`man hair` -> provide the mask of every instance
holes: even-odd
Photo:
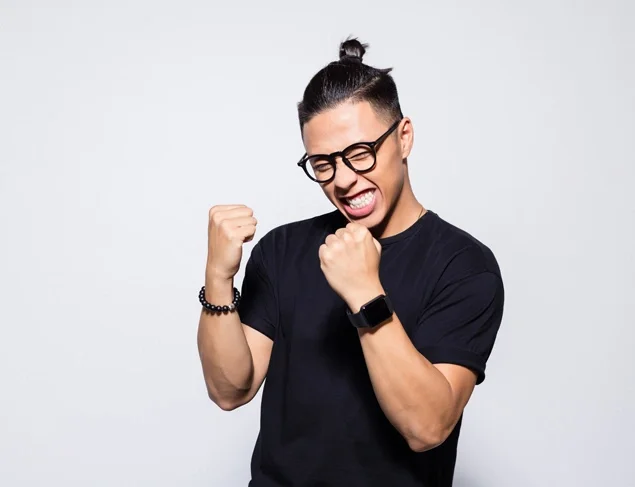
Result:
[[[349,38],[340,44],[339,53],[339,60],[330,63],[313,76],[305,89],[302,101],[298,103],[298,112],[301,131],[307,122],[320,113],[333,108],[347,101],[357,102],[368,101],[378,116],[390,123],[403,116],[399,102],[396,84],[390,74],[392,68],[381,69],[369,66],[363,63],[363,57],[369,45],[361,43],[357,38]]]

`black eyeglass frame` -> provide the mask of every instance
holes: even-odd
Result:
[[[331,182],[335,177],[337,165],[336,157],[340,157],[346,166],[356,173],[361,174],[367,173],[375,168],[377,161],[377,151],[381,145],[387,138],[399,125],[403,119],[403,117],[395,121],[382,135],[372,142],[357,142],[348,146],[343,150],[334,152],[330,154],[314,154],[309,156],[305,153],[297,165],[303,169],[305,173],[312,181],[324,184]],[[373,153],[373,163],[369,168],[360,170],[354,167],[352,163],[346,158],[345,154],[358,146],[370,147]],[[325,180],[319,180],[312,176],[306,166],[308,160],[316,157],[324,160],[333,167],[333,173],[331,177]]]

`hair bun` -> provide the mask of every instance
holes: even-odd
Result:
[[[358,39],[354,38],[355,39],[350,38],[340,44],[339,53],[340,61],[347,60],[355,60],[361,62],[368,46],[368,44],[362,44]]]

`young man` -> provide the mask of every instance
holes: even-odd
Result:
[[[252,457],[252,487],[309,486],[451,487],[463,410],[476,384],[480,384],[502,319],[504,292],[499,268],[491,251],[477,240],[423,207],[415,198],[408,175],[408,158],[413,142],[413,123],[402,115],[394,82],[388,72],[362,64],[365,47],[353,38],[340,45],[340,60],[327,65],[310,81],[298,109],[306,155],[297,163],[337,209],[327,214],[278,227],[263,237],[254,247],[245,269],[242,293],[233,287],[233,279],[239,268],[243,243],[253,238],[257,222],[251,209],[241,205],[221,205],[210,209],[208,258],[205,285],[198,296],[203,306],[199,327],[198,344],[209,397],[224,410],[234,409],[252,400],[266,377],[261,406],[261,428]]]

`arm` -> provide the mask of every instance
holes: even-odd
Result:
[[[224,410],[231,410],[246,404],[256,395],[264,380],[268,366],[273,343],[270,338],[250,327],[242,324],[238,313],[212,314],[203,308],[200,318],[197,339],[199,353],[208,394],[211,400]],[[233,297],[233,281],[206,279],[206,300],[213,303],[230,303]]]
[[[450,364],[432,364],[417,350],[406,333],[397,315],[393,314],[391,319],[374,330],[359,329],[359,335],[372,384],[379,403],[388,419],[408,442],[410,448],[417,452],[431,449],[443,443],[454,428],[470,397],[476,382],[476,374],[471,370],[461,366]],[[349,304],[353,312],[357,312],[361,305],[379,294],[386,294],[383,289],[379,288],[374,292],[369,292],[368,297]]]
[[[465,252],[458,252],[446,267],[437,284],[439,291],[422,312],[414,329],[408,335],[395,312],[389,320],[372,330],[360,330],[359,335],[370,378],[378,401],[387,417],[415,451],[429,450],[442,443],[453,430],[476,385],[484,379],[485,363],[491,351],[501,321],[504,293],[500,276],[487,270],[480,250],[472,251],[466,247]],[[380,294],[385,294],[378,272],[381,247],[365,227],[350,222],[346,227],[327,237],[319,252],[323,272],[330,285],[342,298],[353,312],[357,312],[363,304]]]
[[[255,395],[264,381],[272,349],[273,339],[243,324],[240,318],[247,316],[250,323],[259,320],[262,307],[254,307],[254,303],[269,301],[262,287],[254,284],[254,262],[248,262],[243,285],[243,299],[238,310],[231,313],[211,313],[203,308],[200,318],[197,337],[197,343],[205,381],[209,397],[224,410],[234,409],[250,401]],[[253,240],[257,223],[252,210],[244,205],[217,205],[210,209],[208,223],[208,257],[205,275],[205,285],[206,301],[217,304],[231,303],[233,296],[233,281],[241,263],[243,243]]]

